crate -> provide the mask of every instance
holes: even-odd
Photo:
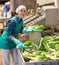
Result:
[[[35,32],[31,34],[29,34],[29,40],[31,41],[35,41],[33,42],[39,43],[41,39],[41,35],[40,32]]]
[[[6,27],[6,23],[8,22],[9,18],[0,18],[0,34],[1,36],[2,32]]]
[[[59,60],[53,60],[42,62],[25,62],[23,58],[19,49],[18,50],[18,61],[19,65],[59,65]]]
[[[19,40],[23,42],[29,41],[29,35],[27,34],[21,34],[23,35],[19,35]]]
[[[18,50],[18,61],[19,65],[42,65],[42,62],[25,62],[21,54],[20,50]]]
[[[19,40],[21,40],[23,42],[29,41],[33,41],[37,43],[39,43],[40,42],[41,36],[40,32],[33,32],[35,33],[27,34],[23,34],[19,36]]]
[[[46,26],[53,25],[57,25],[58,21],[57,21],[58,9],[55,7],[49,7],[51,8],[47,8],[45,11],[46,16],[45,14],[46,17]]]

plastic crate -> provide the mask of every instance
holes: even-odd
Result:
[[[18,61],[19,65],[42,65],[44,63],[40,62],[25,62],[25,61],[22,56],[20,50],[18,50]]]
[[[35,32],[31,34],[29,34],[29,40],[31,41],[35,41],[33,42],[39,43],[41,39],[41,35],[40,32]]]
[[[42,62],[25,62],[25,61],[22,56],[20,50],[18,50],[18,57],[19,55],[18,59],[19,65],[59,65],[59,60],[53,60]]]
[[[22,36],[19,36],[19,40],[22,40],[22,42],[31,41],[35,41],[33,42],[39,43],[41,38],[41,36],[40,32],[33,32],[35,33],[27,34],[22,34]],[[22,37],[22,38],[21,39],[21,37]]]

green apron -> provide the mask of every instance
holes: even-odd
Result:
[[[8,31],[7,33],[8,29],[8,26],[4,31],[1,37],[0,38],[0,49],[11,49],[16,48],[16,45],[13,40],[11,40],[8,36]],[[16,37],[17,37],[20,32],[21,28],[23,25],[23,21],[20,21],[20,24],[19,21],[15,18],[17,17],[14,17],[10,20],[14,20],[15,23],[16,21],[16,25],[15,28],[16,26],[13,36]],[[11,21],[11,22],[12,22],[13,21]]]

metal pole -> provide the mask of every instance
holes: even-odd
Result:
[[[13,10],[14,12],[14,0],[10,0],[11,4],[10,7],[12,12]]]

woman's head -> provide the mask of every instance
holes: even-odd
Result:
[[[20,18],[23,18],[25,14],[26,8],[26,6],[22,5],[21,5],[17,7],[16,12]]]

